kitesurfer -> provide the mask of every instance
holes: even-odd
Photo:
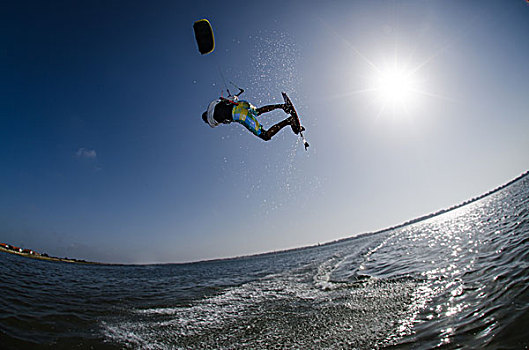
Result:
[[[281,109],[288,114],[292,114],[292,106],[286,103],[267,105],[257,108],[246,100],[238,100],[237,95],[230,98],[225,98],[221,97],[215,100],[210,103],[207,110],[202,115],[202,120],[213,128],[223,124],[229,124],[233,122],[240,123],[255,135],[263,140],[268,141],[278,132],[283,128],[290,125],[294,133],[297,134],[302,131],[304,127],[298,128],[295,122],[294,117],[290,116],[269,128],[268,130],[264,129],[257,117],[264,113],[267,113],[277,109]]]

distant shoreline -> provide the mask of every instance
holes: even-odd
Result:
[[[287,252],[312,248],[345,242],[349,240],[355,239],[376,234],[384,233],[436,217],[447,213],[473,203],[484,198],[492,195],[502,190],[519,181],[529,175],[529,171],[525,171],[525,172],[513,179],[483,194],[447,208],[442,209],[393,226],[384,228],[376,231],[362,233],[357,235],[338,239],[332,241],[294,248],[248,255],[226,258],[222,258],[207,260],[192,262],[190,263],[197,263],[246,258],[252,256],[261,256],[271,254],[278,254]]]
[[[107,264],[97,262],[93,262],[82,260],[67,258],[63,258],[39,255],[22,252],[0,246],[0,251],[3,252],[21,256],[29,258],[41,260],[58,262],[73,263],[79,264],[100,265],[105,265]]]
[[[262,256],[272,254],[279,254],[292,251],[307,249],[339,243],[365,236],[382,233],[397,229],[426,220],[430,219],[460,208],[494,194],[502,190],[529,175],[529,171],[526,171],[510,181],[491,190],[483,194],[448,208],[442,209],[432,213],[418,217],[400,224],[375,231],[362,233],[351,237],[347,237],[323,243],[294,248],[279,250],[247,255],[203,260],[175,263],[160,263],[163,264],[174,264],[178,265],[204,263],[242,259],[255,256]],[[33,254],[6,248],[0,244],[0,251],[30,258],[48,261],[82,264],[93,265],[137,265],[135,264],[105,263],[99,262],[93,262],[70,258],[63,258],[53,257],[41,254]],[[9,246],[13,248],[18,247]]]

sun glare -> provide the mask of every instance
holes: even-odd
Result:
[[[401,67],[392,66],[378,71],[374,79],[373,89],[377,96],[377,98],[380,102],[383,109],[389,108],[394,112],[406,112],[416,102],[417,96],[417,85],[412,71]]]

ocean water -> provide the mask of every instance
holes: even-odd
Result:
[[[458,348],[520,349],[529,347],[529,220],[529,177],[525,176],[502,190],[480,200],[441,215],[411,225],[321,246],[265,255],[228,260],[176,265],[130,266],[79,265],[40,261],[0,252],[0,348],[5,349],[90,349],[241,349],[352,349],[401,348],[405,349]]]

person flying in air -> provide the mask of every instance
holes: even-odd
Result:
[[[240,92],[233,97],[228,90],[228,98],[220,98],[215,100],[210,103],[207,109],[202,115],[202,120],[213,128],[221,124],[228,124],[232,122],[236,122],[241,124],[254,134],[263,140],[268,141],[283,128],[290,125],[294,133],[301,136],[306,150],[309,145],[303,136],[304,127],[300,125],[299,117],[286,93],[282,93],[285,104],[280,104],[268,105],[257,108],[247,101],[239,100],[237,97],[245,91],[239,87]],[[201,19],[194,22],[193,26],[199,51],[203,56],[212,53],[215,48],[215,41],[212,27],[210,22],[206,19]],[[265,130],[256,117],[274,110],[276,109],[281,109],[291,116]]]
[[[240,123],[255,135],[265,141],[269,141],[273,136],[283,128],[290,125],[295,134],[299,134],[300,131],[304,131],[304,127],[298,127],[293,116],[290,116],[269,128],[268,130],[264,129],[257,117],[264,113],[270,112],[277,109],[281,109],[288,114],[292,114],[292,106],[286,103],[280,104],[267,105],[257,108],[248,101],[237,99],[241,92],[229,99],[221,97],[211,102],[206,110],[202,115],[203,121],[213,128],[223,124],[229,124],[233,122]]]

